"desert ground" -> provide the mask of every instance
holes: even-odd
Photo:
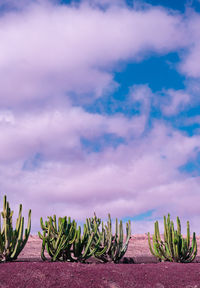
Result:
[[[151,254],[148,247],[147,236],[145,233],[144,235],[133,235],[130,241],[128,250],[125,256],[119,264],[110,263],[106,264],[99,263],[91,259],[87,264],[63,262],[57,262],[53,263],[49,261],[43,262],[40,257],[41,241],[37,236],[30,236],[26,246],[20,255],[17,261],[10,263],[0,263],[0,288],[12,288],[16,287],[23,288],[45,287],[94,288],[129,288],[133,287],[142,288],[177,288],[181,287],[190,288],[200,288],[200,253],[199,251],[193,263],[186,264],[165,262],[161,263],[156,260]],[[200,248],[200,237],[197,237],[197,242]]]

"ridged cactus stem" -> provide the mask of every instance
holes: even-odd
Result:
[[[190,234],[189,221],[187,221],[187,248],[189,248],[190,244]]]
[[[25,235],[23,237],[24,221],[24,217],[22,217],[22,206],[20,203],[18,217],[16,223],[16,228],[17,229],[13,230],[12,221],[13,212],[10,208],[6,196],[4,196],[3,206],[3,210],[1,214],[3,219],[3,227],[1,232],[0,243],[0,261],[9,261],[16,260],[18,256],[24,247],[28,239],[30,233],[31,225],[31,209],[29,212],[27,228],[25,231]]]
[[[173,221],[170,221],[170,216],[168,213],[167,221],[164,215],[164,241],[161,240],[159,232],[158,222],[156,220],[155,225],[153,239],[153,248],[152,248],[150,239],[150,235],[148,232],[148,240],[150,252],[160,260],[175,262],[192,262],[196,256],[197,252],[197,244],[195,234],[194,232],[193,235],[192,245],[190,248],[190,235],[189,222],[187,222],[187,237],[188,238],[184,239],[181,234],[181,225],[179,217],[177,217],[177,230],[174,229],[174,225]]]

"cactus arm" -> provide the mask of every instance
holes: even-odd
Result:
[[[73,244],[76,238],[77,232],[76,227],[77,225],[75,221],[74,222],[71,226],[69,232],[69,245]]]
[[[47,230],[47,222],[46,224],[45,222],[46,225],[44,225],[42,216],[40,219],[40,223],[42,230]]]
[[[18,253],[20,250],[20,245],[22,240],[23,234],[23,227],[24,223],[24,219],[22,216],[19,226],[19,232],[16,244],[14,250],[11,255],[10,258],[13,259],[17,259]]]
[[[187,248],[191,247],[190,246],[190,232],[189,221],[187,221]]]
[[[88,258],[95,254],[95,255],[99,257],[104,254],[107,248],[106,245],[100,252],[99,248],[100,242],[101,239],[99,238],[95,245],[96,246],[92,249],[90,249],[90,253],[88,253],[87,258]]]
[[[107,246],[106,246],[100,251],[95,252],[95,256],[99,257],[103,255],[106,251],[107,250]]]
[[[191,252],[191,256],[189,260],[189,262],[192,262],[195,258],[197,254],[197,243],[195,233],[194,231],[193,236],[192,243]]]
[[[113,259],[115,263],[118,263],[122,256],[123,239],[123,228],[122,221],[121,219],[119,226],[119,236],[120,237],[117,237],[118,235],[116,235],[116,240],[117,238],[118,238],[118,240],[116,241],[117,245],[116,250],[114,255],[114,259]]]
[[[181,225],[179,217],[177,217],[177,231],[178,235],[181,235]]]
[[[154,248],[156,254],[160,261],[165,259],[167,257],[165,252],[164,250],[163,241],[161,239],[159,230],[159,226],[158,221],[156,221],[154,227],[155,230],[153,238]]]
[[[16,259],[17,259],[18,256],[24,248],[28,240],[30,234],[31,226],[31,210],[29,210],[28,218],[28,222],[27,227],[25,230],[25,235],[23,240],[23,235],[24,221],[24,217],[21,219],[23,219],[22,224],[21,236],[20,237],[19,242],[18,246],[19,245],[17,250],[15,256],[13,254],[13,258]]]
[[[170,254],[170,255],[173,259],[174,255],[173,250],[172,235],[172,229],[171,224],[172,224],[170,220],[170,215],[168,214],[167,228],[168,232],[168,242],[167,240],[168,247]]]
[[[41,240],[43,240],[43,236],[42,236],[41,232],[38,232],[38,235]]]
[[[164,216],[164,242],[166,242],[168,238],[168,232],[167,227],[166,216]]]
[[[173,253],[173,256],[176,262],[176,258],[177,260],[179,256],[178,257],[177,251],[178,253],[177,249],[177,245],[176,232],[174,229],[174,225],[172,221],[171,224],[171,236],[172,234],[171,240],[172,244],[171,245]]]
[[[193,261],[195,258],[197,254],[197,243],[196,239],[195,232],[193,234],[192,245],[189,251],[190,251],[188,254],[188,258],[186,262],[188,263]]]
[[[49,240],[49,236],[47,236],[46,239],[46,248],[48,253],[51,258],[52,259],[54,255],[54,253],[53,253],[51,244]]]
[[[41,254],[41,257],[43,261],[46,261],[47,259],[44,254],[46,241],[45,240],[45,234],[42,240]]]
[[[58,230],[57,225],[56,219],[56,215],[54,215],[53,218],[53,223],[55,231],[57,231]]]
[[[150,234],[148,231],[148,243],[151,254],[156,257],[157,256],[156,253],[154,253],[151,243]]]
[[[124,244],[123,243],[123,248],[121,250],[121,254],[120,258],[122,258],[125,254],[128,248],[129,241],[131,238],[131,224],[130,219],[128,223],[126,223],[126,240]]]
[[[120,221],[119,228],[119,236],[116,232],[118,232],[118,219],[116,219],[116,221],[117,231],[115,231],[115,236],[114,235],[115,239],[114,237],[115,245],[113,251],[112,259],[114,262],[118,262],[119,261],[119,257],[123,242],[123,230],[122,221]]]
[[[64,246],[65,242],[65,236],[64,234],[60,240],[59,238],[60,241],[56,244],[60,243],[58,244],[60,245],[56,246],[56,251],[52,258],[52,261],[55,261],[59,259],[60,258],[59,255],[60,255],[62,250],[62,246]]]
[[[90,257],[91,256],[93,252],[89,253],[88,254],[89,250],[89,249],[92,243],[94,237],[94,233],[92,233],[89,238],[83,254],[81,258],[84,259],[87,257],[87,253]]]
[[[19,212],[18,217],[16,223],[16,231],[18,232],[19,231],[21,216],[22,218],[22,204],[20,204],[19,208]]]

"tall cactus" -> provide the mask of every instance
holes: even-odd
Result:
[[[24,217],[22,217],[22,206],[20,203],[18,217],[16,223],[16,228],[14,231],[13,228],[12,221],[13,211],[11,211],[9,204],[7,200],[6,196],[4,196],[3,206],[3,210],[1,214],[3,219],[3,226],[1,230],[1,224],[0,227],[0,262],[3,261],[1,262],[16,260],[18,256],[27,243],[29,235],[30,235],[31,223],[31,210],[29,210],[28,219],[28,224],[26,229],[25,230],[25,234],[23,237],[24,221]],[[0,225],[1,223],[1,218],[0,220]]]
[[[90,221],[90,223],[91,227],[93,223],[95,220],[98,224],[98,236],[101,239],[100,244],[101,249],[103,249],[106,251],[103,253],[98,253],[98,250],[94,255],[95,257],[105,262],[112,261],[117,264],[126,252],[128,248],[129,241],[131,237],[131,225],[130,220],[126,225],[126,239],[124,242],[123,225],[122,221],[121,220],[119,224],[117,219],[116,218],[115,225],[115,233],[113,236],[112,231],[112,225],[111,218],[110,214],[108,214],[108,218],[107,225],[104,225],[103,221],[102,223],[101,223],[100,219],[96,217],[96,214]],[[100,230],[100,226],[100,222],[102,226]]]
[[[174,229],[174,225],[173,221],[170,221],[170,214],[168,214],[167,220],[164,215],[164,241],[162,240],[160,235],[158,221],[156,221],[154,225],[153,246],[153,248],[151,244],[150,233],[148,233],[148,240],[150,252],[161,261],[179,262],[186,263],[192,262],[195,258],[197,254],[197,244],[196,239],[195,232],[193,233],[192,246],[190,246],[190,232],[189,221],[187,221],[187,237],[188,238],[184,239],[181,233],[181,225],[179,217],[177,217],[177,230]]]

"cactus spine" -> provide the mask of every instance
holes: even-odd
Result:
[[[0,226],[0,262],[3,261],[1,262],[16,260],[18,256],[25,246],[28,240],[29,234],[30,236],[31,222],[31,210],[29,210],[28,220],[28,224],[26,229],[25,230],[25,235],[23,236],[24,221],[24,217],[22,217],[22,206],[20,203],[18,217],[16,223],[16,228],[17,229],[13,230],[12,220],[13,212],[10,208],[9,203],[7,200],[6,196],[4,196],[3,209],[2,213],[1,213],[3,220],[3,225],[2,230]],[[0,220],[0,225],[1,223],[1,218]]]
[[[177,217],[177,230],[174,229],[174,225],[173,221],[170,221],[170,214],[168,214],[167,220],[164,215],[164,240],[165,241],[161,240],[159,229],[158,221],[155,222],[154,227],[153,244],[152,248],[150,237],[150,233],[148,233],[148,240],[150,252],[161,261],[179,262],[186,263],[192,262],[195,258],[197,254],[197,245],[195,233],[194,231],[193,235],[192,244],[190,247],[190,232],[189,221],[187,221],[187,236],[185,240],[181,233],[181,225],[179,217]]]

